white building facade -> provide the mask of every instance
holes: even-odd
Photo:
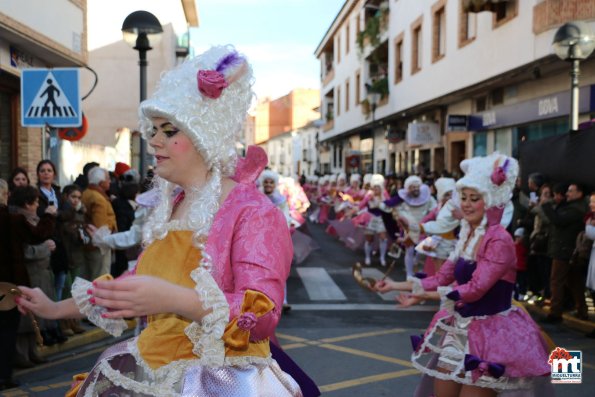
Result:
[[[551,44],[557,28],[570,20],[584,20],[595,29],[595,7],[587,0],[511,0],[498,2],[493,12],[472,13],[465,9],[466,0],[347,0],[314,52],[321,62],[321,114],[326,123],[320,136],[321,147],[329,149],[330,171],[398,173],[424,170],[457,172],[460,159],[497,150],[516,157],[520,142],[568,132],[570,66],[554,55]],[[595,58],[581,62],[581,92],[580,121],[589,120],[595,113],[591,88],[595,83]]]
[[[42,0],[3,0],[0,4],[0,177],[8,179],[13,168],[20,166],[26,169],[32,182],[36,182],[36,167],[39,161],[50,157],[50,153],[56,151],[58,139],[50,137],[50,128],[22,127],[21,122],[21,81],[22,71],[29,68],[81,67],[87,63],[88,56],[86,39],[87,33],[87,0],[57,0],[50,2]],[[63,169],[58,164],[58,172],[61,177]]]
[[[289,176],[294,177],[296,172],[295,169],[293,144],[294,138],[292,132],[288,132],[269,139],[265,144],[264,148],[267,153],[269,162],[268,167],[282,176]]]

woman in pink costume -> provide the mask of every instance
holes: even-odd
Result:
[[[386,267],[386,256],[388,245],[388,239],[386,229],[381,215],[384,200],[388,200],[389,196],[384,186],[385,181],[383,176],[379,174],[374,174],[370,182],[371,188],[359,205],[359,209],[367,209],[371,216],[366,228],[366,240],[364,244],[365,260],[366,265],[371,265],[371,255],[373,247],[374,237],[378,236],[379,240],[380,254],[380,264]]]
[[[319,179],[318,201],[317,201],[319,208],[319,212],[317,220],[318,223],[323,224],[327,222],[330,209],[333,199],[335,193],[331,185],[330,179],[330,175],[326,175]]]
[[[153,97],[142,103],[140,109],[141,129],[154,151],[157,162],[156,188],[161,197],[143,229],[145,249],[138,262],[135,274],[115,280],[103,278],[92,283],[78,278],[73,285],[72,299],[55,303],[48,300],[40,291],[21,287],[26,299],[19,299],[20,308],[48,318],[86,317],[113,335],[119,335],[127,327],[122,318],[148,316],[148,325],[138,336],[115,345],[104,352],[88,376],[83,376],[68,396],[132,395],[137,396],[303,396],[302,391],[294,379],[282,370],[272,357],[269,341],[280,318],[285,280],[288,275],[292,253],[290,236],[285,218],[255,186],[254,182],[266,163],[266,156],[262,150],[249,150],[247,159],[238,159],[235,149],[236,133],[240,130],[253,96],[251,88],[252,70],[246,59],[229,46],[216,47],[164,74]]]
[[[427,237],[417,245],[427,252],[417,251],[426,254],[426,258],[424,264],[424,273],[429,276],[434,275],[448,256],[454,247],[456,241],[455,230],[459,224],[459,220],[453,217],[451,206],[446,206],[450,199],[455,188],[455,180],[451,178],[438,178],[434,183],[437,193],[437,201],[438,205],[425,216],[422,221],[420,226],[421,232]],[[440,217],[438,217],[444,207],[446,211]]]
[[[382,292],[390,290],[413,291],[413,295],[423,295],[428,291],[438,291],[442,301],[441,309],[423,337],[412,337],[414,348],[412,359],[413,365],[425,374],[416,395],[426,397],[431,395],[468,397],[501,396],[544,396],[551,393],[544,381],[550,370],[546,345],[538,328],[528,314],[511,304],[516,274],[516,262],[514,246],[511,237],[500,223],[504,207],[509,202],[518,172],[518,161],[496,153],[463,161],[460,167],[466,174],[456,185],[464,218],[461,223],[460,238],[452,254],[435,276],[422,279],[412,278],[405,282],[381,281],[375,289]],[[433,386],[427,382],[433,377]]]

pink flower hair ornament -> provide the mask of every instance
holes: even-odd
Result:
[[[204,96],[212,99],[216,99],[220,97],[223,90],[243,75],[246,71],[246,59],[234,51],[220,60],[213,70],[199,70],[197,74],[198,91]]]
[[[492,182],[493,183],[498,186],[500,186],[505,182],[507,178],[506,173],[508,168],[509,160],[507,157],[503,165],[499,166],[498,165],[498,161],[495,162],[493,171],[490,178]]]

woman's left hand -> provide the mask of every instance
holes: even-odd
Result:
[[[421,296],[417,296],[409,293],[401,293],[395,297],[400,306],[405,308],[408,307],[419,304],[422,300],[423,300]]]
[[[177,294],[179,294],[181,287],[159,278],[148,276],[140,276],[132,275],[109,281],[97,281],[93,283],[94,287],[89,292],[96,305],[102,306],[108,308],[109,312],[104,314],[104,318],[124,318],[133,317],[163,313],[174,312],[172,302],[175,302]]]

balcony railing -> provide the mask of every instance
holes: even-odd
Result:
[[[334,73],[334,69],[331,69],[330,71],[326,73],[325,77],[323,78],[322,85],[323,87],[327,85],[330,81],[331,82],[334,77],[335,71]]]
[[[332,119],[325,123],[323,127],[323,131],[326,132],[330,130],[334,127],[334,120]]]

